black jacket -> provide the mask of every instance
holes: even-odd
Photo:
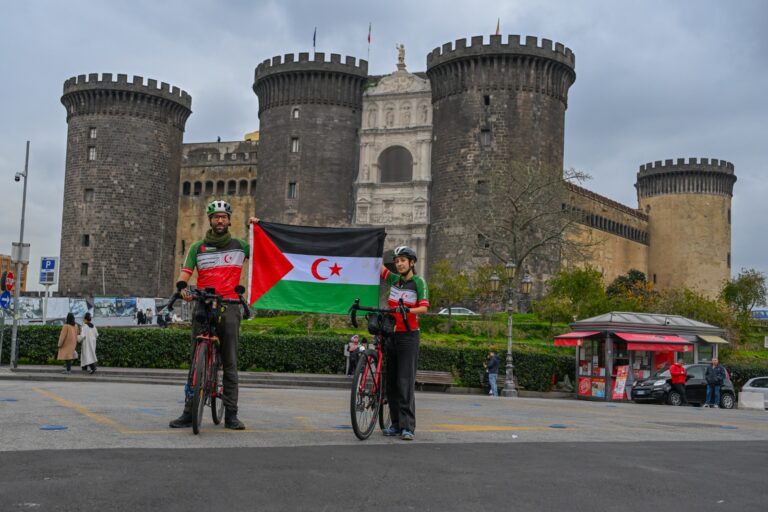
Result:
[[[726,371],[722,365],[719,365],[715,367],[711,366],[707,367],[705,374],[705,378],[708,384],[717,385],[723,385],[725,381],[726,375]]]
[[[487,370],[489,374],[498,374],[499,361],[498,357],[494,355],[489,360],[487,364]]]

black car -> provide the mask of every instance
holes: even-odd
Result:
[[[632,400],[636,402],[648,402],[667,403],[671,405],[680,405],[682,396],[672,389],[669,368],[658,372],[649,378],[636,381],[631,392]],[[692,404],[705,404],[707,384],[705,378],[705,374],[708,364],[691,364],[684,366],[686,370],[686,381],[685,388],[688,402]],[[726,379],[721,388],[720,408],[731,409],[735,406],[735,393],[733,384],[726,370]]]

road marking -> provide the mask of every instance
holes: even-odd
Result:
[[[113,428],[122,433],[128,433],[124,427],[111,419],[91,411],[85,407],[65,399],[45,389],[34,387],[32,390],[55,401],[61,405],[77,412],[102,424]]]

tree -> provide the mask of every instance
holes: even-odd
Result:
[[[746,320],[750,318],[752,309],[756,306],[761,305],[766,303],[767,290],[766,289],[766,276],[761,272],[754,269],[742,269],[738,276],[726,283],[721,291],[720,296],[728,305],[730,308],[736,312],[740,320]]]
[[[547,282],[548,294],[544,299],[536,303],[535,310],[540,317],[556,321],[569,321],[591,317],[605,312],[610,308],[604,289],[601,272],[593,268],[587,267],[558,272],[557,276]]]
[[[490,264],[513,262],[518,269],[517,279],[521,279],[529,265],[533,266],[537,274],[552,274],[557,270],[563,254],[581,253],[583,244],[568,236],[579,219],[566,205],[565,194],[567,183],[581,182],[588,179],[588,175],[573,169],[567,170],[546,168],[535,164],[516,162],[503,166],[481,161],[478,167],[478,178],[475,192],[483,201],[475,211],[466,213],[471,217],[477,234],[476,243],[478,248],[491,254]]]
[[[437,262],[431,267],[429,275],[430,277],[429,283],[430,301],[439,306],[449,308],[458,304],[471,295],[468,277],[454,268],[448,260],[442,260]]]
[[[637,291],[645,292],[646,288],[647,280],[645,273],[636,269],[632,269],[623,275],[617,276],[614,280],[606,289],[606,294],[610,297],[619,296],[628,292]]]

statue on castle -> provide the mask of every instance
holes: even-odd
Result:
[[[406,66],[405,63],[405,49],[404,44],[400,43],[402,44],[396,44],[396,48],[398,52],[398,58],[397,69],[400,70],[404,70]]]

